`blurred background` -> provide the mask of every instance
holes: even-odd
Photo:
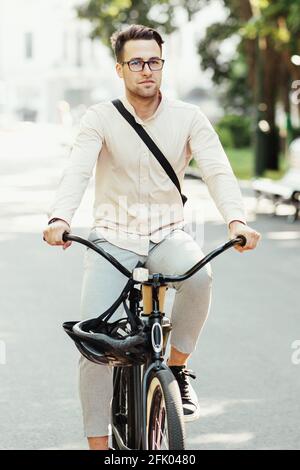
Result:
[[[163,55],[166,59],[161,90],[165,95],[195,104],[207,115],[218,133],[242,189],[249,223],[264,235],[259,248],[252,253],[226,255],[214,263],[215,290],[212,313],[192,365],[202,379],[195,385],[202,402],[202,419],[188,428],[188,445],[190,449],[213,448],[300,448],[299,422],[300,362],[299,301],[297,291],[299,283],[300,143],[300,0],[84,0],[0,0],[0,274],[1,278],[0,329],[0,448],[10,449],[25,448],[87,448],[81,433],[81,420],[76,387],[76,352],[62,333],[61,322],[77,318],[82,274],[82,247],[74,246],[65,252],[42,242],[42,231],[47,222],[47,213],[70,153],[80,120],[88,106],[103,100],[110,100],[123,93],[123,82],[118,78],[109,39],[113,32],[135,22],[157,28],[164,38]],[[192,160],[185,182],[184,192],[189,196],[186,212],[187,218],[198,213],[204,228],[204,247],[206,252],[227,240],[226,229]],[[92,221],[93,179],[72,222],[75,233],[86,236]]]

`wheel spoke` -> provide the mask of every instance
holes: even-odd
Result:
[[[164,426],[165,422],[165,416],[164,409],[161,409],[159,419],[156,418],[157,428],[157,440],[156,447],[157,449],[161,449],[161,444],[163,440],[167,450],[168,448],[168,427]],[[163,425],[161,424],[162,422],[163,420]],[[160,416],[163,415],[162,417]]]
[[[156,394],[153,400],[155,405],[153,411],[153,419],[152,440],[152,444],[156,451],[162,448],[162,441],[165,448],[169,450],[168,427],[166,424],[166,415],[165,402],[163,396],[159,390]]]

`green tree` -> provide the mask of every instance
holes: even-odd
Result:
[[[156,29],[162,34],[169,34],[177,29],[176,18],[176,12],[180,7],[186,14],[189,21],[197,11],[199,11],[205,2],[205,0],[110,0],[89,0],[87,3],[77,9],[78,14],[80,18],[89,20],[92,25],[91,38],[99,38],[106,45],[110,47],[110,36],[117,30],[123,29],[127,25],[134,24],[143,24]]]
[[[249,113],[251,109],[256,111],[257,122],[266,121],[267,125],[264,132],[260,128],[256,129],[258,141],[259,164],[256,172],[261,173],[266,168],[277,169],[279,148],[278,144],[278,132],[275,125],[276,111],[276,106],[279,101],[283,104],[288,120],[290,113],[290,103],[291,81],[300,79],[300,70],[291,61],[291,56],[299,51],[300,41],[300,0],[221,0],[227,11],[227,18],[225,22],[212,24],[207,30],[205,38],[198,45],[202,69],[212,68],[213,72],[213,81],[223,89],[224,103],[225,108],[234,108],[239,112]],[[230,60],[226,61],[222,60],[222,43],[229,38],[235,38],[238,43],[235,56]]]

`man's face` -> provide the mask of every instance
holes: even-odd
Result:
[[[162,70],[154,71],[150,71],[148,64],[145,64],[143,71],[138,72],[130,70],[128,64],[122,65],[118,63],[116,65],[116,69],[119,76],[124,79],[125,88],[130,92],[141,97],[150,97],[155,96],[160,88],[162,76]],[[130,40],[125,43],[123,50],[123,61],[127,61],[138,58],[146,61],[153,58],[161,58],[161,52],[158,43],[154,40],[148,40],[141,39],[137,40]],[[150,82],[145,83],[146,79]]]

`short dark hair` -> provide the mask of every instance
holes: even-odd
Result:
[[[122,31],[118,31],[113,34],[110,39],[115,54],[116,60],[120,63],[123,59],[123,53],[124,45],[127,41],[132,40],[145,39],[150,40],[154,39],[158,44],[162,52],[162,45],[164,42],[160,34],[154,29],[143,25],[133,24],[126,29]]]

